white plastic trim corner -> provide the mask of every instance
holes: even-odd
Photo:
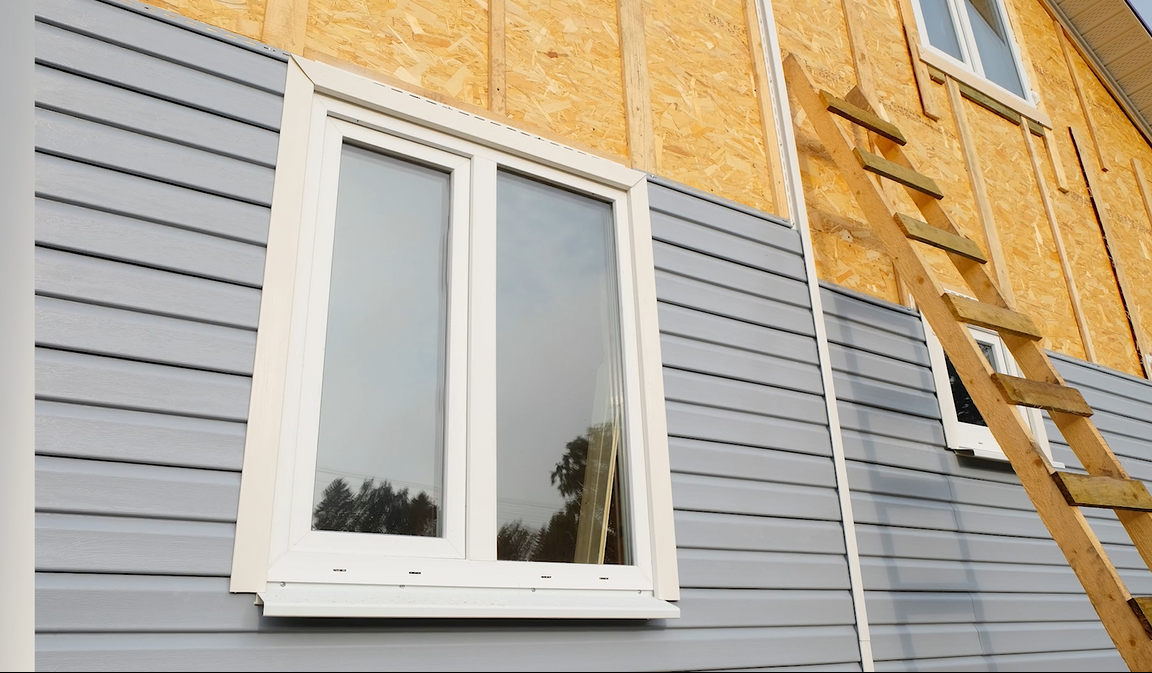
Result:
[[[232,568],[230,591],[256,593],[267,615],[288,616],[627,618],[677,618],[679,590],[646,174],[499,123],[330,66],[292,56],[288,69]],[[453,297],[469,296],[472,308],[452,315],[464,337],[448,349],[475,363],[464,385],[449,386],[449,408],[462,399],[463,416],[449,415],[449,427],[465,428],[455,441],[469,450],[451,459],[468,491],[468,507],[447,505],[455,520],[445,538],[393,538],[385,544],[365,536],[303,531],[297,502],[302,487],[299,434],[309,432],[316,419],[300,411],[317,398],[315,371],[302,369],[313,347],[303,335],[323,322],[311,302],[326,294],[321,224],[333,208],[335,188],[330,158],[342,136],[459,168],[461,179],[453,188],[455,204],[470,204],[473,233],[453,234],[453,250],[465,250],[472,269],[453,280]],[[628,415],[625,463],[628,467],[634,563],[628,566],[496,561],[495,540],[474,532],[494,527],[495,518],[480,503],[495,503],[494,462],[471,456],[479,445],[492,452],[495,421],[490,397],[474,385],[493,373],[480,355],[495,348],[486,327],[468,312],[488,307],[494,294],[494,237],[493,230],[495,178],[497,164],[613,202],[616,215]]]
[[[831,441],[833,462],[845,543],[849,577],[862,670],[868,673],[875,670],[865,598],[861,560],[855,525],[843,438],[841,428],[827,333],[817,273],[810,225],[807,214],[803,182],[782,62],[780,47],[771,0],[756,0],[773,104],[773,114],[779,140],[789,207],[801,238],[809,296],[813,311],[815,333]]]

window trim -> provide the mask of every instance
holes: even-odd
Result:
[[[946,448],[960,455],[1002,462],[1010,462],[994,440],[992,448],[965,446],[964,424],[959,421],[948,375],[945,352],[940,342],[927,321],[921,313],[929,355],[930,365],[939,405],[944,433]],[[1042,411],[1034,408],[1018,407],[1037,443],[1054,467],[1063,468],[1063,464],[1053,460]],[[995,344],[995,348],[1004,361],[1005,374],[1015,376],[1022,376],[1018,366],[1000,335],[993,331],[974,326],[966,326],[977,340]]]
[[[1026,97],[1021,97],[989,79],[972,65],[957,59],[931,44],[928,39],[920,0],[914,0],[913,5],[920,45],[920,60],[930,66],[986,95],[1000,103],[1048,128],[1052,128],[1051,119],[1037,107],[1038,103],[1037,95],[1032,86],[1018,46],[1015,31],[1004,0],[996,0],[999,11],[1009,36],[1010,51]],[[970,59],[978,62],[979,56],[972,54],[973,46],[967,16],[960,18],[961,25],[955,25],[962,52]],[[955,19],[955,14],[965,14],[956,5],[955,0],[948,0],[949,8]]]
[[[256,352],[230,588],[232,592],[258,593],[264,600],[266,614],[388,616],[678,617],[678,608],[665,602],[679,599],[671,487],[646,174],[505,125],[324,64],[292,56],[289,61]],[[307,283],[295,284],[302,257],[312,252],[300,241],[322,206],[320,195],[303,187],[320,176],[329,125],[345,123],[378,130],[386,119],[387,135],[449,151],[451,147],[436,147],[429,134],[440,134],[448,145],[475,145],[474,162],[493,161],[492,170],[472,173],[473,201],[487,199],[492,207],[475,209],[469,216],[495,218],[495,188],[479,181],[496,178],[495,164],[486,149],[500,153],[501,165],[590,193],[612,194],[617,216],[616,241],[625,334],[624,361],[629,364],[630,434],[635,490],[632,508],[648,518],[646,530],[636,530],[636,557],[634,566],[612,566],[615,589],[598,588],[596,565],[465,561],[503,567],[479,583],[466,577],[421,588],[393,572],[387,586],[362,586],[360,594],[349,597],[347,583],[313,581],[287,558],[271,558],[289,544],[273,502],[289,502],[294,466],[281,459],[281,443],[298,437],[297,419],[285,410],[285,400],[299,400],[305,384],[287,373],[289,362],[302,362],[303,346],[288,336],[307,327],[308,317],[296,310]],[[495,296],[494,256],[487,268],[473,260],[464,291],[467,295]],[[469,444],[479,435],[495,432],[495,417],[474,403],[466,424]],[[524,586],[522,569],[527,565],[570,580],[566,588]],[[495,531],[495,484],[483,497],[492,500],[493,508],[469,507],[466,527],[489,526]],[[468,339],[469,362],[487,362],[471,351],[495,350],[495,330],[489,329]],[[495,557],[495,541],[466,535],[466,556]],[[495,248],[495,235],[469,241],[470,258],[481,260]],[[473,400],[489,399],[473,388],[483,376],[469,376],[465,396]],[[420,557],[420,562],[439,567],[454,560]],[[480,602],[451,599],[452,590]],[[473,480],[476,461],[468,460],[468,478]],[[282,564],[272,583],[268,571]],[[294,594],[284,582],[299,583]],[[396,587],[408,592],[397,598]]]

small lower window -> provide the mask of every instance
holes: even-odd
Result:
[[[941,412],[947,446],[958,454],[1001,461],[1008,461],[975,404],[927,322],[923,320]],[[1021,376],[1017,366],[998,333],[969,325],[971,334],[994,371],[1014,376]],[[1018,407],[1038,444],[1051,461],[1052,457],[1041,410]]]
[[[676,617],[678,592],[651,247],[646,196],[646,175],[321,64],[293,59],[286,96],[237,529],[232,590],[258,593],[268,616]]]

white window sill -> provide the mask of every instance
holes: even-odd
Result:
[[[953,59],[937,52],[928,45],[921,45],[920,56],[923,62],[937,69],[1018,113],[1037,122],[1047,128],[1052,129],[1052,123],[1049,117],[1032,104],[1024,99],[970,70]]]
[[[499,618],[604,619],[667,619],[680,617],[679,608],[671,603],[655,598],[650,591],[603,591],[544,589],[502,589],[400,586],[334,585],[271,582],[258,596],[263,602],[265,617],[348,617]]]

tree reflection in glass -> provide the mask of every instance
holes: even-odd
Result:
[[[622,506],[623,404],[622,360],[612,205],[515,174],[500,172],[497,185],[497,487],[497,559],[590,563],[629,563],[627,528]]]

